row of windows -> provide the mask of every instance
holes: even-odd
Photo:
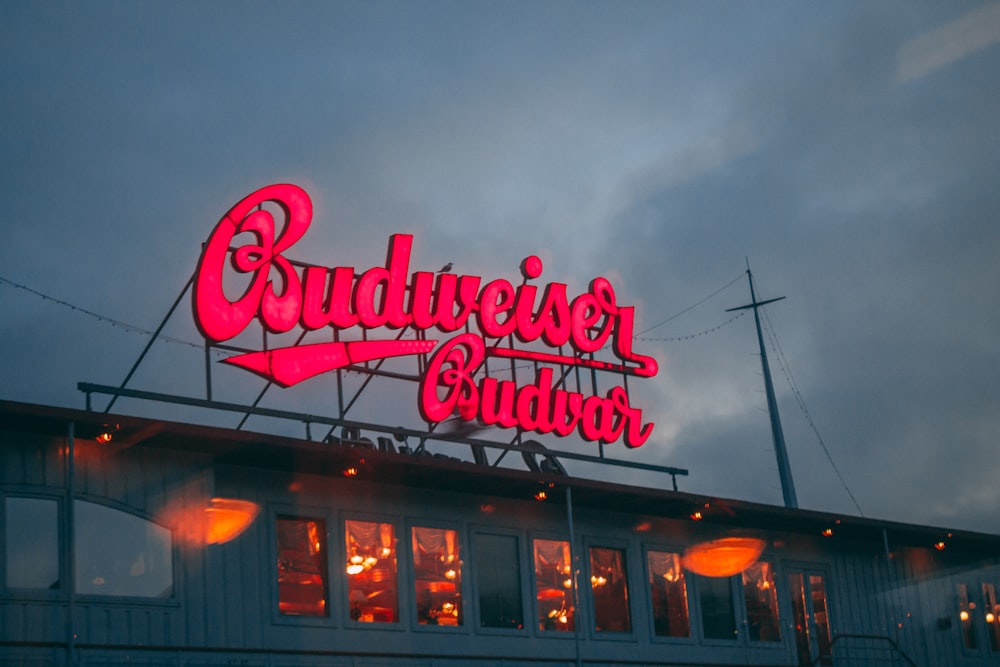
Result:
[[[349,519],[342,522],[343,558],[330,559],[326,518],[279,515],[274,518],[276,544],[277,614],[287,617],[331,617],[329,564],[336,561],[348,595],[343,615],[357,623],[398,623],[408,616],[420,625],[463,626],[468,608],[463,602],[464,548],[455,529],[412,525],[401,552],[395,523]],[[731,640],[738,638],[737,611],[747,640],[765,645],[782,641],[775,568],[765,557],[734,577],[702,577],[685,571],[680,553],[650,547],[644,552],[645,586],[656,637]],[[517,535],[476,532],[472,534],[471,561],[478,603],[475,608],[479,627],[523,630],[530,615],[541,633],[573,632],[577,629],[577,606],[570,543],[563,539],[531,538],[529,589],[524,588],[520,539]],[[173,595],[173,543],[170,531],[157,523],[99,504],[76,499],[73,504],[74,588],[76,594],[167,599]],[[63,590],[59,523],[59,501],[48,498],[10,496],[3,499],[4,583],[6,590]],[[626,549],[593,545],[582,554],[587,569],[577,587],[589,597],[592,630],[599,633],[631,633],[633,627]],[[811,643],[823,652],[829,648],[830,625],[824,575],[819,571],[793,569],[785,572],[793,643],[807,657]],[[980,588],[957,585],[959,627],[965,649],[975,651],[984,643],[992,653],[1000,653],[1000,604],[994,583],[984,582]],[[409,563],[413,589],[409,612],[401,611],[399,556]],[[529,590],[535,601],[528,610],[522,591]],[[692,610],[699,621],[692,625]]]
[[[400,623],[399,558],[408,559],[412,569],[412,615],[417,624],[459,626],[466,623],[463,601],[463,577],[466,564],[458,530],[414,525],[405,539],[406,553],[400,553],[394,523],[348,519],[342,523],[344,554],[331,560],[325,552],[326,521],[320,517],[276,516],[278,610],[283,616],[330,616],[330,584],[327,562],[341,563],[349,608],[345,616],[362,623]],[[707,639],[737,639],[736,604],[731,577],[717,578],[694,576],[684,571],[679,553],[650,549],[644,554],[655,636],[683,638],[692,637],[689,594],[695,577],[702,636]],[[471,552],[478,602],[476,623],[483,628],[525,629],[527,615],[523,595],[520,541],[516,535],[477,532],[472,535]],[[566,540],[537,538],[530,541],[534,622],[541,633],[573,632],[576,628],[576,605],[570,542]],[[633,627],[626,549],[591,545],[585,552],[587,570],[580,589],[589,595],[592,630],[602,633],[632,633]],[[741,573],[742,595],[749,640],[757,642],[782,641],[774,567],[770,562],[761,559]]]

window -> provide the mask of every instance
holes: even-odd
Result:
[[[385,523],[347,520],[346,525],[346,568],[351,619],[362,622],[398,622],[398,600],[396,543],[393,524]]]
[[[277,553],[278,608],[280,613],[288,615],[313,616],[327,616],[328,584],[326,554],[326,532],[325,523],[322,519],[279,516],[276,521]]]
[[[957,593],[959,609],[959,616],[964,647],[967,649],[976,649],[977,645],[972,611],[976,605],[970,603],[967,586],[964,584],[957,584]]]
[[[627,576],[624,551],[619,549],[591,547],[589,551],[590,561],[590,580],[594,604],[594,616],[595,630],[601,632],[631,632],[631,626],[628,597]]]
[[[75,588],[77,593],[84,594],[162,598],[172,596],[172,537],[168,529],[145,519],[104,505],[83,501],[74,501],[75,566],[76,570]]]
[[[533,543],[536,597],[540,630],[559,631],[573,631],[575,627],[574,616],[575,611],[570,546],[568,541],[541,539],[536,539]]]
[[[690,627],[686,581],[679,554],[667,552],[648,551],[647,558],[650,592],[653,610],[654,630],[656,636],[667,637],[690,637]]]
[[[721,578],[698,576],[698,587],[703,631],[705,639],[736,639],[736,628],[734,612],[734,605],[730,577]]]
[[[476,568],[479,600],[480,626],[485,627],[522,629],[524,620],[521,590],[521,581],[518,539],[514,536],[485,534],[476,534],[473,543],[474,564]]]
[[[987,625],[987,629],[991,650],[995,653],[1000,652],[1000,609],[994,584],[990,583],[983,583],[984,619]]]
[[[744,570],[742,574],[749,637],[750,641],[771,641],[776,642],[781,641],[776,590],[774,583],[774,569],[771,563],[764,561],[758,561]]]
[[[34,589],[58,589],[60,585],[59,562],[58,507],[56,500],[19,497],[7,497],[5,503],[6,587],[11,588]]]
[[[462,625],[461,594],[461,564],[457,531],[449,529],[414,527],[412,533],[417,620],[419,624],[455,626]]]

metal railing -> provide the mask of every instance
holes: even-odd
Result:
[[[836,667],[848,667],[852,666],[879,667],[884,665],[918,667],[916,663],[904,652],[894,640],[887,636],[849,633],[836,634],[831,641],[829,654],[819,656],[811,663],[813,667],[817,665],[832,665]]]

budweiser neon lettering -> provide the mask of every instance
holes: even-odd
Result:
[[[305,191],[295,185],[283,184],[265,187],[244,198],[223,217],[205,244],[194,282],[194,316],[201,333],[211,342],[222,342],[241,334],[255,319],[271,333],[293,330],[410,329],[455,335],[449,341],[393,339],[325,342],[243,354],[224,360],[287,387],[316,375],[366,361],[408,355],[432,355],[419,389],[419,408],[427,421],[438,422],[457,414],[464,419],[478,419],[487,424],[565,436],[576,430],[586,440],[608,442],[622,438],[627,446],[638,447],[649,438],[653,424],[642,424],[642,411],[629,405],[626,389],[617,386],[602,396],[586,396],[554,386],[553,369],[543,365],[576,366],[642,377],[655,376],[658,362],[633,350],[634,307],[619,305],[613,286],[603,277],[594,278],[588,290],[571,298],[564,283],[552,282],[540,287],[529,283],[542,275],[543,263],[534,255],[521,262],[522,284],[516,285],[502,278],[486,282],[479,276],[411,270],[412,235],[396,234],[389,238],[385,264],[360,271],[351,266],[326,267],[295,264],[284,255],[301,240],[312,220],[312,203]],[[518,387],[513,382],[475,376],[487,356],[526,359],[542,364],[532,384]],[[540,342],[554,350],[550,353],[499,345],[512,337],[524,344]],[[226,293],[227,276],[246,286],[235,299]],[[619,362],[595,360],[592,354],[606,347],[613,351]],[[562,354],[565,345],[574,353]],[[285,220],[276,221],[272,210]]]

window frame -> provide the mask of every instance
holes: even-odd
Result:
[[[561,632],[557,631],[547,631],[538,627],[541,611],[538,602],[537,576],[535,575],[534,544],[536,540],[565,542],[569,545],[571,564],[571,571],[580,571],[578,565],[580,561],[579,547],[570,540],[568,535],[549,531],[530,531],[525,546],[527,550],[529,570],[526,574],[529,580],[528,588],[530,601],[529,608],[532,637],[566,641],[575,639],[580,631],[579,623],[587,614],[581,614],[581,608],[584,604],[579,588],[580,581],[583,577],[582,572],[574,578],[574,584],[569,590],[573,593],[574,613],[574,630]]]
[[[637,635],[636,625],[637,621],[636,606],[634,602],[635,589],[635,573],[637,569],[632,561],[634,557],[634,551],[628,541],[612,539],[585,537],[583,545],[583,551],[579,560],[581,567],[577,568],[581,573],[579,583],[581,590],[586,590],[586,594],[579,596],[585,598],[587,630],[590,638],[602,641],[636,641]],[[593,575],[591,568],[591,549],[619,550],[622,554],[622,563],[626,588],[625,603],[628,613],[629,629],[625,631],[597,630],[596,600],[590,582]]]
[[[115,595],[95,593],[80,593],[75,590],[66,592],[73,595],[75,599],[90,602],[138,605],[167,606],[176,607],[180,605],[178,591],[182,586],[179,562],[179,541],[172,527],[159,521],[151,514],[137,510],[133,507],[104,498],[78,494],[72,499],[72,503],[84,502],[110,509],[153,524],[167,531],[170,537],[171,592],[169,596],[155,597],[128,595]],[[73,587],[77,587],[79,576],[75,562],[77,555],[76,541],[79,537],[76,509],[74,506],[72,523],[71,548],[64,551],[74,562],[65,564],[65,568],[73,567]]]
[[[409,538],[408,529],[404,526],[403,530],[408,534],[402,534],[400,528],[402,523],[397,516],[344,510],[339,513],[335,541],[336,557],[331,556],[337,565],[335,569],[331,569],[331,579],[335,578],[342,583],[336,599],[344,607],[340,614],[345,628],[361,630],[396,631],[405,631],[407,627],[407,619],[410,615],[411,598],[408,587],[408,571],[412,568],[407,564],[410,557],[406,543]],[[346,570],[342,565],[342,556],[346,556],[347,548],[347,521],[389,524],[393,526],[396,554],[397,620],[392,622],[364,622],[350,618],[350,584]]]
[[[268,578],[270,617],[272,625],[315,627],[333,628],[339,626],[337,618],[340,612],[333,608],[333,602],[341,600],[345,594],[340,577],[334,576],[331,559],[334,548],[339,553],[342,547],[331,533],[331,526],[334,520],[333,513],[323,507],[311,505],[268,504],[267,509],[267,523],[266,538],[268,542],[266,551],[268,559],[267,574]],[[279,557],[277,523],[279,518],[312,519],[324,521],[326,528],[325,532],[328,611],[324,616],[284,614],[279,609],[280,598],[277,565]]]
[[[718,647],[741,647],[745,644],[744,638],[746,633],[741,630],[743,615],[740,608],[742,601],[742,594],[740,590],[742,587],[741,574],[730,575],[725,577],[708,577],[704,575],[693,573],[692,581],[695,593],[693,611],[697,614],[696,623],[692,623],[692,634],[697,636],[699,645]],[[735,630],[733,639],[713,637],[708,637],[705,632],[704,615],[702,607],[702,598],[703,582],[707,579],[723,579],[728,583],[733,610],[733,623]]]
[[[22,491],[12,487],[0,495],[0,534],[3,538],[0,550],[0,593],[4,598],[16,600],[34,600],[49,601],[65,599],[71,594],[68,586],[70,565],[68,556],[72,554],[67,547],[68,527],[65,506],[65,494],[54,494],[50,492],[27,490]],[[59,586],[55,588],[12,587],[7,585],[8,561],[9,545],[6,538],[7,524],[7,498],[52,501],[56,502],[56,527],[57,551],[55,555]],[[172,564],[176,571],[176,560]]]
[[[524,532],[501,527],[480,524],[470,526],[469,561],[473,566],[467,570],[473,575],[470,582],[476,623],[474,627],[477,634],[523,637],[529,634],[530,622],[534,622],[531,606],[528,602],[531,597],[532,587],[525,564],[532,560],[527,552],[528,542]],[[496,537],[511,537],[517,540],[518,583],[521,599],[522,628],[507,628],[481,625],[482,611],[480,604],[481,600],[479,585],[480,562],[472,558],[475,554],[475,541],[480,534]],[[529,570],[533,573],[533,561]]]
[[[679,546],[659,543],[644,543],[642,550],[642,569],[643,579],[642,583],[648,619],[648,629],[651,640],[655,643],[697,645],[699,638],[699,634],[696,622],[700,623],[700,615],[697,605],[699,601],[693,588],[694,576],[681,566],[681,571],[684,576],[686,591],[686,603],[688,618],[688,635],[684,637],[658,635],[656,632],[654,606],[649,581],[652,575],[649,569],[648,553],[651,552],[676,554],[679,558],[683,558],[684,548]]]
[[[453,634],[470,634],[472,625],[469,621],[470,615],[474,608],[468,598],[468,582],[469,570],[467,561],[470,544],[464,523],[453,521],[442,521],[420,517],[411,517],[405,521],[405,546],[401,553],[406,556],[406,583],[408,604],[405,614],[409,619],[407,627],[416,632],[446,633]],[[461,607],[458,613],[463,622],[454,626],[420,623],[416,606],[418,602],[416,587],[417,581],[413,547],[413,531],[418,528],[455,531],[458,542],[458,561],[460,565],[460,589],[459,596]],[[404,613],[401,605],[401,618]]]

